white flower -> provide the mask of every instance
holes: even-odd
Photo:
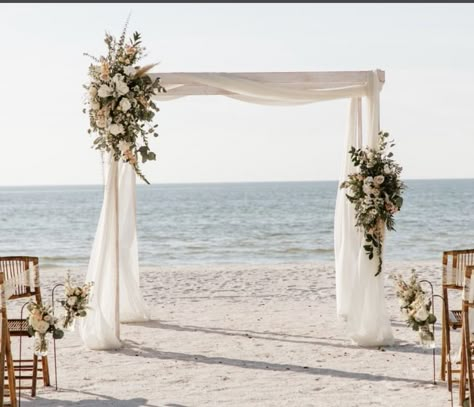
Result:
[[[124,128],[123,125],[113,123],[115,124],[111,124],[109,128],[109,132],[114,135],[122,134],[124,132]]]
[[[127,142],[123,140],[120,140],[118,144],[118,147],[121,152],[124,153],[124,152],[129,150],[131,146],[131,143]]]
[[[384,167],[384,173],[386,174],[390,174],[391,172],[390,166],[387,164],[385,164]]]
[[[82,292],[82,291],[79,287],[75,289],[75,294],[76,296],[80,296]]]
[[[364,184],[363,187],[363,192],[368,195],[370,195],[371,194],[373,190],[371,186],[367,184]]]
[[[99,89],[98,92],[98,96],[102,98],[105,98],[111,96],[112,94],[113,89],[107,85],[103,84]]]
[[[124,95],[129,92],[129,88],[125,82],[123,81],[124,77],[124,76],[120,74],[116,74],[113,78],[112,80],[115,84],[115,88],[117,92],[120,96]]]
[[[97,88],[93,86],[92,85],[89,89],[89,94],[92,98],[96,96],[97,94]]]
[[[368,160],[370,161],[374,159],[374,153],[370,151],[367,155]]]
[[[429,316],[429,314],[424,305],[419,308],[414,316],[416,320],[422,322],[427,320]]]
[[[130,101],[126,98],[122,98],[119,105],[121,110],[125,113],[126,112],[131,108],[131,105]]]
[[[44,321],[40,321],[35,325],[37,325],[35,329],[37,331],[42,334],[45,334],[49,328],[50,326],[50,324],[48,322]]]
[[[371,215],[376,216],[378,213],[376,209],[371,209],[370,212]]]
[[[100,108],[100,103],[96,102],[97,101],[92,101],[90,105],[91,105],[91,109],[95,111],[99,110]]]
[[[378,176],[374,177],[374,183],[377,185],[381,185],[384,181],[385,179],[383,175],[376,175]]]
[[[373,182],[374,180],[372,176],[369,176],[365,178],[364,181],[365,184],[369,184]]]
[[[124,70],[124,74],[128,76],[133,76],[135,74],[136,70],[136,68],[132,66],[125,66],[123,70]]]
[[[72,296],[67,299],[67,304],[71,306],[74,306],[75,305],[77,301],[77,297],[76,296]]]

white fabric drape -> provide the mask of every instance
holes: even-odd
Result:
[[[324,88],[324,85],[319,89],[300,89],[273,83],[259,82],[240,77],[236,74],[216,73],[210,74],[186,74],[186,79],[200,85],[204,85],[233,93],[224,96],[247,102],[259,104],[278,105],[291,105],[312,103],[339,99],[366,96],[368,88],[368,80],[358,84],[352,84],[335,88]],[[165,101],[185,97],[185,95],[170,95],[166,93],[161,93],[155,96],[155,99]],[[169,86],[174,88],[179,88],[180,84],[174,84]]]
[[[338,188],[334,221],[335,268],[336,274],[336,291],[337,315],[346,320],[350,311],[354,284],[358,269],[359,250],[361,246],[362,238],[362,234],[360,230],[355,227],[355,214],[354,205],[349,202],[345,195],[345,191]],[[361,98],[353,98],[351,102],[349,118],[349,123],[343,158],[343,163],[338,186],[346,179],[348,174],[353,173],[355,169],[350,156],[347,152],[353,147],[357,148],[361,147],[362,135]]]
[[[139,271],[136,226],[136,176],[132,167],[127,163],[120,161],[114,161],[110,154],[106,154],[104,162],[105,182],[103,204],[90,258],[86,281],[93,281],[94,285],[90,300],[90,310],[80,325],[80,331],[82,339],[86,346],[91,349],[110,349],[120,347],[120,322],[144,321],[149,319],[149,315],[141,295],[139,287]]]
[[[355,343],[361,346],[376,346],[393,344],[394,339],[387,310],[384,292],[384,281],[383,272],[375,278],[378,269],[379,259],[376,254],[371,261],[365,252],[364,245],[364,239],[359,237],[359,251],[355,275],[341,277],[343,284],[341,288],[341,296],[347,295],[350,299],[348,303],[344,301],[344,296],[340,301],[340,312],[346,315],[349,335]],[[367,106],[367,136],[369,148],[378,148],[379,118],[379,82],[374,75],[368,83]],[[355,242],[353,232],[349,231],[349,235],[338,238],[349,245],[339,252],[336,245],[336,258],[342,258],[347,261],[354,261],[354,246],[350,243]],[[353,215],[340,204],[335,216],[340,217],[342,222],[350,229],[353,222]],[[340,264],[343,268],[337,272],[344,273],[352,271],[353,267],[344,264]],[[351,170],[347,164],[345,170]],[[347,285],[350,281],[352,288]],[[353,291],[350,295],[349,290]]]

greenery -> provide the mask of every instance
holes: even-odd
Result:
[[[389,230],[395,230],[394,214],[401,209],[403,202],[402,194],[405,187],[404,183],[399,179],[402,169],[393,159],[393,153],[386,151],[388,146],[393,147],[394,143],[388,140],[389,134],[385,132],[379,132],[379,144],[377,149],[370,148],[358,149],[352,146],[349,152],[353,165],[358,171],[349,175],[347,179],[340,185],[340,189],[346,189],[346,196],[350,202],[354,204],[356,215],[356,226],[363,228],[365,241],[364,248],[370,260],[374,259],[374,252],[378,255],[379,263],[376,277],[382,270],[382,250],[385,227]]]
[[[155,94],[167,91],[161,86],[159,77],[153,80],[146,73],[157,64],[139,66],[138,63],[144,56],[145,47],[142,46],[141,34],[136,32],[126,42],[127,21],[118,42],[111,34],[106,34],[105,41],[108,50],[107,55],[97,58],[86,53],[94,61],[89,67],[89,74],[90,82],[83,87],[88,91],[87,106],[83,111],[89,115],[90,123],[89,134],[95,133],[97,135],[93,142],[93,147],[98,150],[111,153],[116,161],[120,159],[132,165],[135,171],[145,182],[149,183],[141,171],[137,157],[140,156],[142,163],[156,159],[156,155],[149,147],[149,136],[158,136],[156,129],[158,125],[153,123],[155,114],[159,109],[152,99]]]

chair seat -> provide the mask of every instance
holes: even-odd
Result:
[[[26,319],[8,319],[8,326],[10,333],[11,336],[27,336],[28,334],[28,323]]]
[[[462,311],[460,310],[450,310],[449,313],[449,325],[454,329],[461,328],[462,326]]]

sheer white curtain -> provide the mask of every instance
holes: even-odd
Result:
[[[347,207],[349,202],[344,198],[344,203],[338,202],[335,215],[335,244],[338,313],[346,319],[349,335],[353,342],[361,346],[369,346],[392,345],[394,339],[387,310],[384,292],[384,272],[375,277],[378,270],[379,259],[377,255],[370,261],[363,247],[363,237],[361,231],[355,231],[353,210]],[[374,75],[368,83],[367,96],[367,143],[371,148],[376,148],[378,144],[379,122],[379,101],[380,83]],[[360,108],[356,119],[355,114],[356,109],[352,106],[348,137],[346,148],[352,144],[356,147],[360,147],[360,141],[356,142],[356,136],[355,123],[360,123],[361,119]],[[341,183],[354,168],[346,157],[340,181]],[[342,200],[343,191],[339,191],[338,200]],[[351,105],[358,104],[354,100]]]
[[[120,322],[144,321],[149,319],[149,314],[140,293],[136,224],[136,176],[132,167],[127,163],[120,161],[114,161],[110,154],[106,154],[104,162],[105,182],[103,204],[90,258],[86,281],[93,281],[94,285],[90,300],[91,309],[88,314],[79,325],[80,333],[84,344],[91,349],[109,349],[121,347],[120,334]]]

